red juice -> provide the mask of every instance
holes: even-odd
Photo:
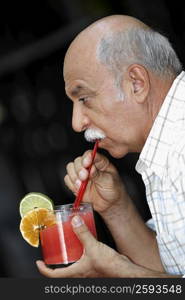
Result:
[[[42,249],[43,256],[44,260],[47,265],[61,265],[65,266],[78,260],[79,260],[83,253],[83,247],[80,241],[77,237],[72,228],[71,221],[74,214],[70,216],[64,221],[58,220],[57,223],[40,231],[40,237]],[[93,235],[96,237],[96,232],[93,214],[92,210],[91,211],[77,213],[83,218],[84,222],[87,226]]]

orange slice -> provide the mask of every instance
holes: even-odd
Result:
[[[38,247],[39,245],[39,231],[44,228],[47,227],[51,226],[55,224],[55,218],[52,212],[45,208],[38,208],[28,212],[22,219],[20,223],[20,231],[23,237],[30,245],[34,247]]]

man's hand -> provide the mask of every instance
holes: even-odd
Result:
[[[54,270],[49,268],[41,261],[37,261],[37,265],[40,271],[44,276],[51,277],[61,278],[70,277],[78,278],[89,277],[119,277],[121,273],[122,261],[124,261],[126,267],[125,271],[128,277],[127,269],[129,268],[130,261],[127,258],[120,255],[114,250],[104,244],[97,241],[92,234],[91,234],[81,218],[75,215],[72,222],[73,228],[78,237],[83,244],[84,248],[84,252],[80,260],[73,264],[72,266],[64,268],[58,268]]]
[[[48,277],[58,277],[62,278],[67,277],[72,277],[76,278],[81,277],[115,277],[118,267],[116,267],[116,263],[120,260],[118,259],[119,255],[118,253],[109,247],[102,243],[98,242],[90,232],[85,224],[81,218],[77,216],[75,216],[72,221],[73,229],[82,243],[84,247],[84,252],[80,260],[75,263],[71,266],[64,268],[58,268],[54,270],[49,268],[41,261],[37,261],[37,265],[40,272],[44,275]]]
[[[108,210],[113,207],[125,204],[125,207],[127,207],[129,197],[126,191],[118,173],[116,169],[109,161],[106,157],[97,153],[90,173],[89,183],[88,184],[83,199],[84,202],[91,202],[93,206],[94,210],[101,214],[105,213]],[[82,181],[86,180],[88,176],[88,172],[87,169],[91,163],[92,159],[92,151],[86,151],[83,156],[75,159],[74,162],[70,162],[67,166],[67,174],[64,179],[65,183],[68,187],[75,194],[77,194]]]
[[[84,252],[80,260],[75,263],[71,266],[64,268],[57,268],[53,270],[49,268],[41,261],[37,261],[37,265],[40,273],[47,277],[58,278],[76,278],[117,277],[168,277],[168,275],[163,273],[156,272],[139,266],[133,263],[125,256],[118,253],[114,250],[102,243],[97,241],[89,231],[86,225],[84,224],[82,219],[76,216],[73,219],[72,223],[74,231],[82,243],[84,247]]]

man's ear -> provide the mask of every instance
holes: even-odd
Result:
[[[130,89],[130,91],[136,102],[141,103],[145,102],[145,101],[147,98],[149,92],[150,84],[149,75],[146,69],[142,66],[137,64],[133,64],[127,69],[127,73]]]

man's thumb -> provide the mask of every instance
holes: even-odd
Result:
[[[77,215],[73,217],[72,222],[73,230],[77,236],[84,246],[85,247],[90,245],[88,244],[94,242],[95,238],[93,236],[90,232],[88,228],[85,224],[83,220],[80,216]]]

